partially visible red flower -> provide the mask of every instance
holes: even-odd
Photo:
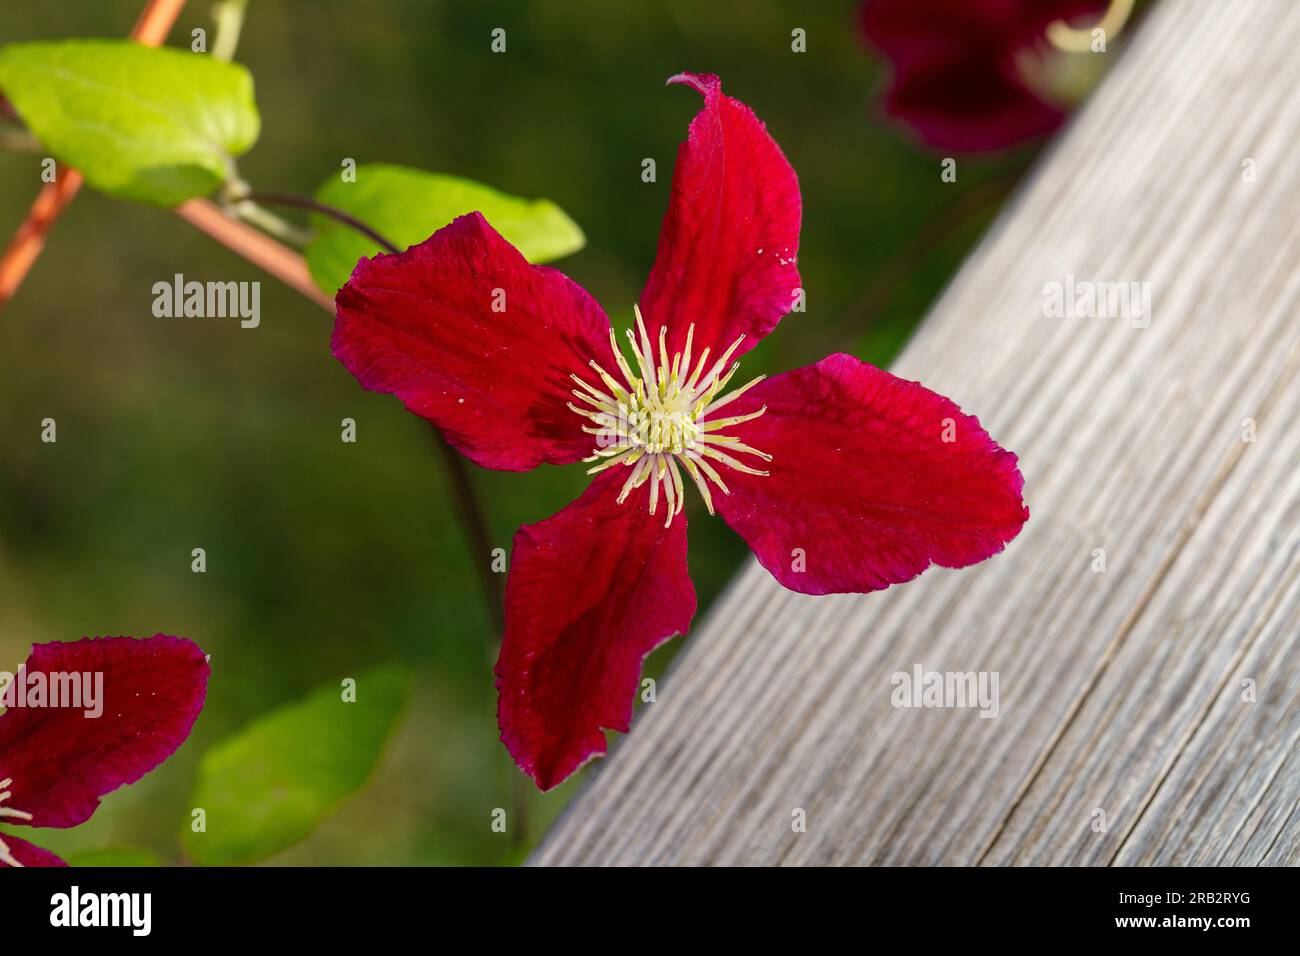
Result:
[[[547,790],[606,749],[604,729],[628,730],[643,660],[654,647],[689,628],[697,606],[686,563],[685,484],[694,483],[710,513],[720,513],[782,585],[809,594],[872,591],[913,578],[931,564],[962,567],[999,552],[1027,520],[1016,459],[948,399],[846,355],[833,355],[812,366],[727,391],[743,354],[774,327],[802,293],[796,264],[802,203],[794,171],[752,110],[723,92],[715,76],[682,74],[668,82],[687,84],[705,97],[678,158],[655,263],[640,300],[629,360],[619,348],[605,312],[583,289],[554,269],[532,266],[477,213],[462,217],[404,253],[362,260],[338,296],[333,352],[367,389],[398,395],[410,410],[432,421],[455,447],[483,467],[512,470],[587,460],[596,478],[579,498],[545,521],[518,530],[506,592],[506,627],[496,671],[502,739],[519,765]]]
[[[0,823],[67,829],[88,820],[98,806],[100,797],[137,780],[163,762],[185,741],[204,703],[209,670],[205,654],[191,641],[159,634],[149,639],[99,638],[35,645],[21,672],[28,682],[41,673],[50,684],[50,675],[102,675],[102,700],[97,702],[98,716],[89,716],[83,706],[13,706],[0,715]],[[58,856],[7,834],[0,838],[0,866],[64,866]]]
[[[1107,9],[1107,0],[866,0],[862,8],[861,25],[867,39],[892,62],[892,76],[884,103],[884,112],[910,126],[929,147],[960,152],[994,152],[1049,133],[1059,126],[1065,115],[1062,105],[1048,98],[1037,81],[1042,73],[1035,68],[1042,58],[1054,55],[1046,36],[1052,23],[1094,22]]]

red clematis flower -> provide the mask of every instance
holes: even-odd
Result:
[[[189,640],[159,634],[149,639],[99,638],[36,645],[16,679],[48,688],[39,706],[31,699],[0,714],[0,823],[61,828],[76,826],[90,818],[102,796],[142,777],[170,756],[187,738],[204,702],[209,669],[204,653]],[[0,837],[0,866],[66,866],[56,855],[8,834]],[[90,712],[87,699],[55,699],[51,689],[74,678],[95,679],[99,696]],[[6,704],[15,700],[16,686],[6,692]]]
[[[1060,54],[1047,38],[1072,32],[1061,28],[1084,18],[1092,22],[1107,8],[1107,0],[869,0],[862,6],[861,23],[866,38],[892,61],[893,77],[884,102],[885,113],[911,126],[923,141],[934,148],[962,152],[998,151],[1054,131],[1066,116],[1062,105],[1051,93],[1050,60]],[[1131,0],[1117,0],[1105,20],[1112,32],[1119,28],[1131,7]]]
[[[531,265],[477,213],[463,216],[406,252],[361,261],[338,297],[333,352],[367,389],[396,394],[410,410],[432,421],[455,447],[482,467],[510,470],[587,460],[596,477],[584,494],[551,518],[517,532],[506,593],[506,627],[496,671],[502,739],[519,765],[547,790],[606,749],[604,729],[628,730],[642,661],[658,644],[688,629],[697,605],[686,562],[685,484],[694,483],[710,513],[720,512],[782,585],[804,593],[867,592],[910,579],[932,563],[958,568],[1000,551],[1027,519],[1016,460],[946,398],[845,355],[726,392],[742,354],[773,328],[801,294],[796,262],[802,204],[794,171],[759,120],[712,76],[683,74],[668,81],[693,86],[705,99],[680,150],[655,264],[640,301],[630,360],[620,351],[605,313],[585,291],[556,270]]]

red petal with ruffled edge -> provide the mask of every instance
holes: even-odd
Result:
[[[629,728],[643,660],[659,643],[688,630],[697,606],[687,567],[687,539],[685,514],[675,517],[670,528],[664,529],[665,505],[661,498],[656,516],[648,512],[649,488],[645,484],[620,505],[615,498],[629,471],[622,465],[598,476],[582,495],[548,520],[521,528],[515,537],[506,595],[506,628],[496,671],[499,694],[498,717],[502,740],[520,767],[545,791],[560,783],[586,761],[607,751],[603,727],[625,733]]]
[[[566,464],[589,455],[594,443],[581,429],[585,420],[568,409],[573,373],[592,381],[591,358],[612,369],[608,317],[584,289],[554,269],[531,265],[476,212],[459,218],[407,252],[362,260],[336,298],[337,316],[332,342],[333,353],[367,390],[395,394],[412,411],[437,425],[451,444],[481,467],[525,471],[543,462]]]
[[[0,834],[0,841],[6,844],[14,858],[24,867],[66,867],[69,865],[56,855],[47,850],[8,834]],[[0,868],[7,868],[8,864],[0,860]]]
[[[722,431],[772,456],[768,476],[752,476],[718,466],[731,495],[713,494],[717,511],[747,541],[764,567],[785,587],[808,594],[873,591],[913,578],[932,563],[948,567],[968,566],[1001,551],[1028,518],[1016,456],[999,447],[972,416],[966,415],[949,399],[841,353],[816,364],[765,380],[716,415],[727,418],[768,406],[762,417]]]
[[[1053,131],[1064,117],[1064,111],[1043,99],[1024,82],[1016,56],[1044,44],[1046,29],[1054,21],[1076,22],[1081,16],[1101,14],[1106,0],[968,0],[957,5],[950,0],[871,0],[863,5],[861,23],[866,38],[889,58],[895,70],[885,100],[886,113],[910,125],[930,147],[961,152],[996,151]]]
[[[736,357],[753,347],[793,306],[801,282],[796,265],[801,215],[801,200],[796,175],[777,144],[747,105],[723,94],[717,76],[682,73],[667,82],[688,84],[704,95],[705,107],[691,122],[687,139],[679,149],[668,210],[661,229],[656,260],[639,303],[653,342],[657,342],[658,326],[667,324],[670,353],[682,351],[690,322],[695,324],[693,354],[708,346],[716,358],[742,333],[747,336]]]
[[[159,634],[149,639],[99,638],[35,645],[23,669],[29,687],[33,674],[79,674],[102,675],[101,715],[88,717],[84,698],[79,706],[12,707],[0,716],[0,779],[11,778],[11,796],[2,806],[33,814],[32,821],[5,820],[40,827],[72,827],[91,817],[101,796],[139,779],[167,758],[186,740],[205,700],[209,668],[203,651],[189,640]]]

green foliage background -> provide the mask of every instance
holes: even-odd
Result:
[[[65,855],[117,846],[142,846],[176,862],[197,764],[206,749],[271,709],[376,664],[395,664],[412,675],[415,691],[407,716],[368,787],[305,841],[271,860],[283,864],[442,864],[515,862],[575,792],[575,780],[547,795],[528,794],[528,815],[505,836],[490,831],[492,809],[512,806],[513,765],[497,740],[492,666],[497,640],[485,612],[469,555],[426,427],[391,398],[364,393],[328,352],[329,317],[168,213],[84,192],[57,224],[43,258],[0,320],[0,669],[16,669],[31,643],[91,635],[173,633],[193,638],[212,655],[214,673],[207,706],[189,743],[158,772],[108,798],[92,822],[71,832],[39,832],[37,841]],[[516,195],[554,199],[586,232],[587,248],[555,264],[590,290],[624,324],[652,262],[676,151],[700,98],[663,81],[680,70],[714,72],[764,119],[799,173],[805,204],[800,264],[809,311],[789,318],[746,362],[747,375],[810,363],[837,346],[886,365],[994,212],[997,202],[968,203],[960,226],[934,230],[958,195],[1021,168],[1025,155],[961,164],[957,185],[940,183],[939,161],[875,116],[880,66],[858,41],[855,3],[736,0],[505,2],[501,0],[253,0],[236,60],[252,69],[264,130],[239,170],[258,189],[312,193],[346,158],[397,163],[468,177]],[[0,1],[0,41],[126,35],[142,0]],[[579,466],[520,475],[473,471],[497,543],[506,548],[516,527],[546,517],[577,495],[586,480]],[[244,331],[235,320],[154,318],[151,286],[178,273],[197,280],[262,280],[262,327]],[[691,500],[691,567],[704,610],[747,553],[741,542]],[[38,156],[0,153],[0,232],[11,233],[40,187]],[[855,305],[891,269],[899,272],[885,308],[866,325]],[[186,47],[193,27],[212,29],[207,3],[190,1],[170,40]],[[38,441],[42,418],[58,419],[58,444]],[[358,420],[358,444],[339,442],[341,418]],[[190,550],[207,548],[208,573],[190,573]],[[491,29],[507,29],[508,53],[489,52]],[[922,254],[895,258],[917,234],[929,236]],[[660,673],[681,640],[654,655],[649,673]],[[808,53],[791,53],[792,28],[807,30]],[[642,158],[657,160],[658,182],[641,182]]]

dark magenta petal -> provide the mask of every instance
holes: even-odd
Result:
[[[764,125],[744,103],[723,94],[718,77],[683,73],[668,81],[689,85],[704,95],[704,107],[691,123],[687,139],[679,149],[667,214],[663,221],[656,260],[639,303],[654,343],[661,324],[667,324],[670,352],[682,351],[690,322],[695,324],[693,354],[708,346],[717,357],[741,334],[748,336],[736,356],[750,349],[792,308],[801,282],[796,264],[801,216],[801,198],[795,173]]]
[[[911,127],[923,142],[936,149],[964,153],[996,152],[1053,132],[1064,120],[1065,113],[1030,90],[1011,69],[973,57],[920,62],[897,72],[883,104],[886,113]]]
[[[0,839],[8,848],[14,859],[24,867],[65,867],[69,865],[56,855],[42,848],[8,834],[0,834]],[[0,868],[4,868],[10,865],[0,859]]]
[[[768,406],[762,417],[724,430],[772,457],[768,476],[753,476],[720,467],[731,495],[714,494],[716,509],[749,544],[761,563],[788,589],[813,594],[872,591],[913,578],[932,563],[952,568],[973,564],[998,552],[1017,534],[1029,514],[1021,499],[1022,482],[1015,455],[999,447],[977,422],[946,397],[841,353],[807,367],[765,380],[718,415],[739,415]]]
[[[14,706],[0,716],[0,780],[10,778],[10,798],[2,806],[32,814],[32,827],[71,827],[91,817],[101,796],[140,778],[166,759],[185,741],[204,703],[210,668],[202,651],[189,640],[159,634],[149,639],[97,638],[35,645],[24,667],[26,684],[33,684],[33,675],[91,675],[85,687],[93,694],[97,674],[103,695],[94,708],[84,695],[76,706]],[[5,823],[27,822],[8,818]]]
[[[435,423],[454,447],[483,467],[520,472],[544,462],[559,464],[574,462],[592,452],[592,439],[580,429],[588,422],[569,409],[572,373],[594,381],[589,359],[613,369],[608,320],[601,308],[581,287],[554,269],[531,265],[477,213],[462,216],[406,252],[362,260],[336,298],[337,316],[332,342],[333,353],[366,389],[397,395],[409,410]]]
[[[544,790],[554,787],[587,761],[606,752],[605,728],[625,732],[629,729],[643,658],[660,643],[689,629],[697,603],[688,573],[686,521],[683,513],[664,529],[665,505],[661,499],[656,516],[648,514],[649,485],[636,489],[621,506],[615,499],[628,471],[623,465],[599,475],[579,498],[545,521],[521,528],[515,538],[506,593],[506,629],[496,670],[499,695],[498,716],[502,739],[517,763]]]
[[[885,99],[885,112],[911,127],[923,141],[934,148],[962,152],[982,152],[1003,149],[1056,129],[1065,114],[1056,106],[1044,100],[1023,81],[1018,57],[1044,48],[1047,26],[1058,19],[1072,24],[1100,16],[1107,0],[869,0],[862,7],[862,28],[866,38],[892,62],[892,77]]]
[[[894,67],[907,67],[918,61],[930,61],[942,56],[955,58],[972,56],[980,49],[995,60],[1006,50],[1035,43],[1043,34],[1048,23],[1059,17],[1051,9],[1055,4],[1048,0],[882,0],[867,0],[861,6],[861,28],[867,40],[888,57]],[[1079,6],[1078,0],[1064,0],[1059,6]]]

